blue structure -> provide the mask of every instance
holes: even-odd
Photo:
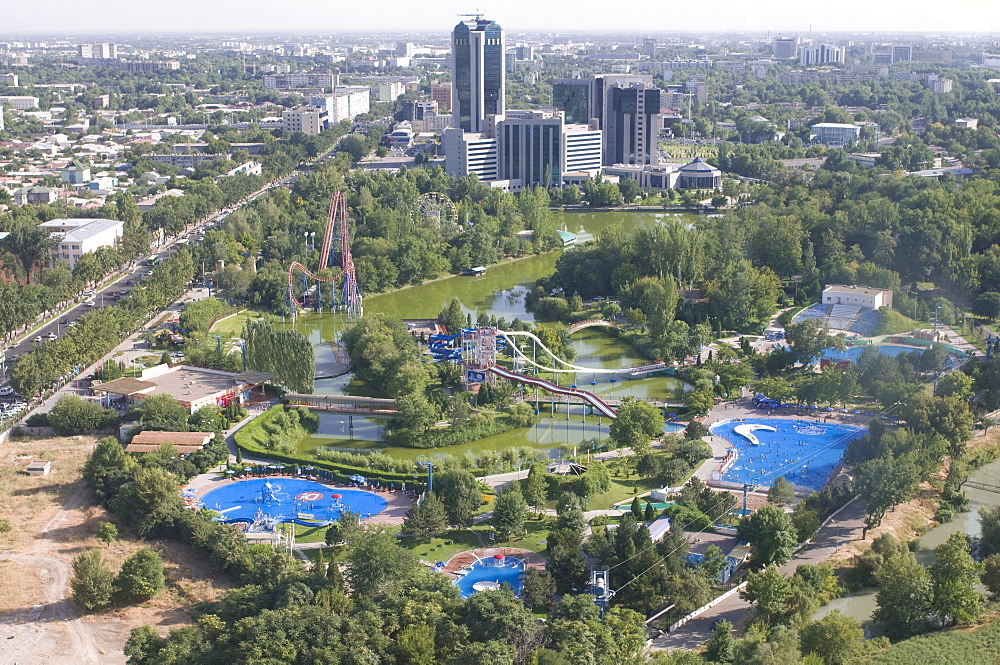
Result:
[[[779,476],[784,475],[788,481],[800,487],[815,491],[822,488],[838,463],[848,442],[864,434],[866,429],[847,425],[792,419],[762,418],[749,418],[718,423],[711,428],[712,434],[725,438],[736,452],[736,461],[721,475],[721,480],[740,484],[768,485]],[[755,445],[750,439],[735,432],[737,425],[759,424],[774,427],[776,431],[754,430],[754,438],[760,443]]]
[[[305,520],[296,523],[312,525],[319,523],[336,521],[345,509],[359,514],[363,518],[382,512],[386,507],[386,501],[376,494],[360,490],[332,488],[317,482],[292,478],[276,478],[272,479],[255,479],[231,482],[210,491],[202,497],[201,506],[219,512],[223,522],[251,522],[262,517],[277,523]]]
[[[454,582],[463,598],[467,598],[477,591],[486,588],[491,588],[505,583],[510,585],[515,595],[519,595],[523,586],[521,578],[525,569],[525,564],[522,560],[512,557],[506,557],[502,559],[481,559],[470,566],[468,572]]]

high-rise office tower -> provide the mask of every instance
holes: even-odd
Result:
[[[773,42],[773,54],[776,59],[791,59],[797,57],[799,42],[799,38],[784,38],[778,37]]]
[[[452,35],[452,64],[453,80],[452,101],[453,125],[466,131],[479,132],[487,115],[502,115],[505,110],[505,74],[504,67],[505,45],[504,33],[500,25],[477,14],[474,19],[462,21],[455,26]]]
[[[566,122],[572,124],[576,123],[587,124],[594,116],[591,111],[592,79],[559,79],[552,82],[553,96],[553,107],[564,112]]]
[[[647,56],[651,59],[655,59],[657,48],[657,40],[654,38],[644,38],[642,42],[642,51],[643,55]]]
[[[564,112],[568,123],[586,123],[596,118],[603,133],[603,164],[657,164],[656,142],[662,123],[660,111],[661,91],[652,85],[652,75],[604,75],[582,80],[559,80],[553,83],[553,107]]]

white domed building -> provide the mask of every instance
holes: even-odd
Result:
[[[713,190],[722,187],[722,174],[720,170],[698,157],[692,162],[681,167],[679,171],[678,187],[682,189],[701,190]]]

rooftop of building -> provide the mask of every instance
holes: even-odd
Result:
[[[145,395],[168,394],[183,402],[193,402],[209,397],[228,393],[263,383],[273,377],[269,374],[256,372],[236,373],[185,365],[172,367],[157,366],[143,371],[143,379],[123,378],[94,386],[95,390],[122,395],[141,394]]]
[[[717,172],[719,169],[704,161],[700,157],[696,157],[693,161],[679,168],[681,172]]]
[[[866,295],[876,295],[887,292],[892,290],[856,285],[845,285],[829,284],[824,289],[824,293],[827,291],[849,291]]]

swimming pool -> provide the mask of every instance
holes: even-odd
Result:
[[[820,357],[830,360],[849,360],[853,362],[857,362],[865,348],[874,348],[884,355],[892,357],[898,356],[902,353],[909,353],[913,352],[922,353],[926,350],[922,348],[901,345],[889,344],[877,344],[873,345],[863,345],[846,347],[842,352],[835,349],[824,349]]]
[[[860,427],[795,419],[750,418],[717,423],[711,427],[712,434],[725,438],[736,452],[736,461],[717,478],[728,482],[767,485],[782,474],[794,485],[814,491],[821,489],[839,462],[847,442],[864,434],[866,430]],[[737,427],[753,433],[749,436],[735,432]]]
[[[499,560],[491,558],[479,560],[472,564],[467,572],[453,582],[459,589],[460,595],[464,598],[468,598],[477,591],[498,586],[504,583],[510,584],[515,595],[519,595],[523,586],[521,578],[525,568],[525,564],[522,560],[509,556]]]
[[[261,516],[278,522],[296,519],[322,521],[335,521],[344,509],[359,513],[362,518],[382,512],[386,507],[386,501],[376,494],[359,490],[332,488],[314,481],[280,477],[230,482],[205,494],[200,502],[202,506],[221,513],[223,521],[241,521],[250,522]]]

